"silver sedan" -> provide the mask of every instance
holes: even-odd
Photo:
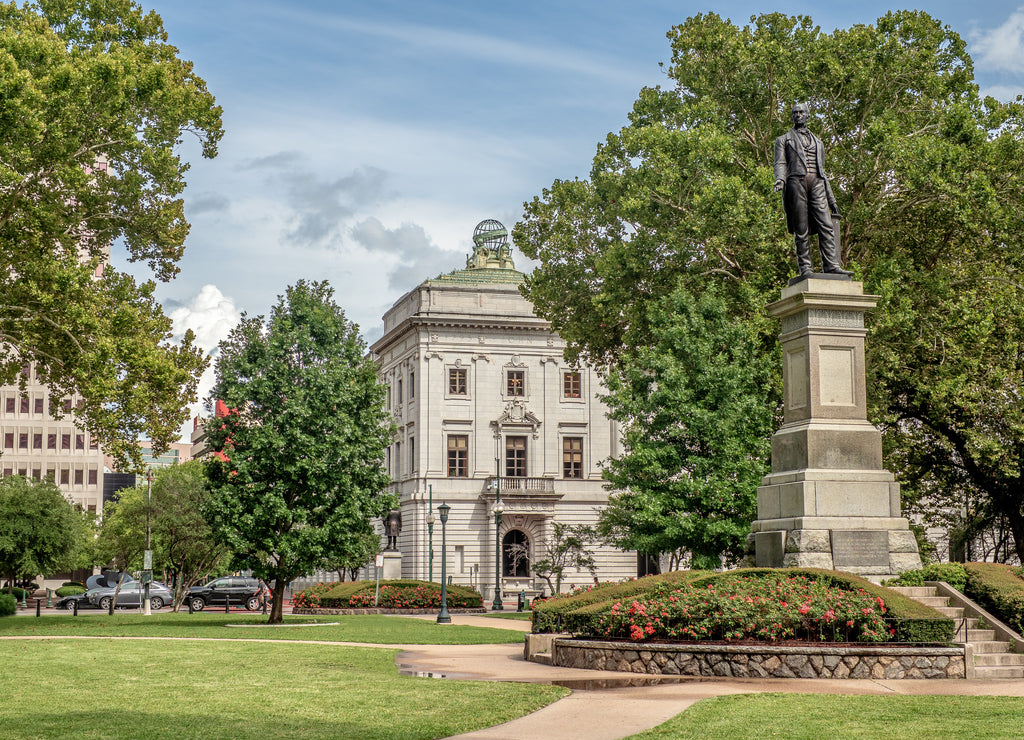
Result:
[[[133,607],[138,608],[142,603],[144,587],[140,582],[135,581],[122,585],[116,600],[116,607]],[[153,581],[150,585],[150,607],[156,611],[166,604],[171,604],[173,600],[173,593],[168,587],[159,582]],[[107,610],[113,601],[115,592],[115,588],[105,588],[89,594],[89,602],[101,609]]]

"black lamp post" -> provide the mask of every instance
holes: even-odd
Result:
[[[496,460],[496,475],[495,479],[496,493],[496,502],[494,508],[496,535],[495,576],[496,580],[495,585],[495,592],[492,610],[503,610],[503,604],[501,598],[501,576],[502,572],[501,533],[501,525],[503,510],[503,506],[501,502],[500,483],[500,458]]]
[[[448,611],[447,600],[446,545],[446,525],[450,508],[446,503],[442,503],[438,508],[439,516],[442,526],[442,569],[441,610],[436,620],[438,624],[451,624],[451,618]]]

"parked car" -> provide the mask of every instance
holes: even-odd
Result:
[[[116,607],[139,607],[143,600],[144,588],[143,584],[137,581],[122,585],[117,597]],[[173,593],[167,586],[154,580],[150,584],[150,605],[152,609],[158,610],[166,604],[171,604],[173,600]],[[89,597],[89,602],[101,609],[109,609],[115,593],[115,588],[96,589]]]
[[[230,576],[216,579],[205,585],[191,587],[185,599],[185,604],[191,604],[193,610],[200,611],[207,606],[225,606],[230,598],[230,603],[239,606],[243,606],[252,612],[260,609],[260,604],[258,596],[260,588],[259,579],[248,577]]]
[[[55,607],[59,609],[70,611],[74,611],[74,602],[78,602],[78,609],[89,608],[97,608],[89,600],[89,596],[100,591],[108,589],[100,587],[89,589],[84,593],[71,595],[63,597],[56,602]]]

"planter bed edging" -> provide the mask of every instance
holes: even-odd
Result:
[[[684,645],[619,643],[555,638],[551,658],[554,666],[651,674],[711,677],[871,679],[931,679],[966,678],[964,647],[862,647],[726,645]]]
[[[388,614],[393,615],[397,614],[401,615],[406,614],[414,615],[433,614],[439,613],[439,608],[405,609],[373,607],[366,607],[362,608],[294,608],[291,613],[297,615],[328,615],[332,616],[341,615]],[[449,609],[450,614],[484,614],[489,611],[485,608]]]

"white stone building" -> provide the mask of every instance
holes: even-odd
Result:
[[[447,528],[448,570],[452,582],[474,587],[492,600],[499,536],[502,543],[503,599],[513,598],[521,589],[532,595],[543,591],[546,583],[531,572],[528,564],[542,558],[554,522],[592,525],[609,497],[601,477],[601,462],[618,452],[618,429],[597,397],[599,378],[590,368],[573,368],[563,358],[564,343],[518,291],[524,275],[514,269],[498,222],[485,222],[477,227],[476,248],[466,268],[426,281],[397,301],[384,317],[384,336],[371,347],[388,390],[388,406],[400,430],[385,461],[400,499],[402,527],[398,542],[402,577],[441,580],[441,523],[434,522],[432,565],[427,520],[432,499],[434,513],[442,502],[451,507]],[[621,580],[637,574],[637,554],[595,544],[599,580]],[[592,583],[590,572],[570,569],[562,585]],[[499,532],[494,525],[498,482],[503,510]],[[512,557],[517,544],[528,554],[529,563]]]

